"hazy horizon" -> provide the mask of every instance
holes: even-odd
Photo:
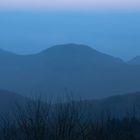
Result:
[[[12,0],[5,0],[0,2],[0,20],[1,18],[0,27],[0,48],[14,52],[22,54],[27,54],[36,53],[42,50],[55,45],[64,44],[74,43],[79,44],[84,44],[92,47],[99,51],[127,60],[132,58],[140,54],[140,38],[140,27],[139,29],[140,21],[140,1],[138,0],[98,0],[56,0],[58,1],[52,0]]]
[[[0,23],[0,48],[22,54],[32,53],[36,53],[42,50],[55,45],[64,44],[74,43],[83,44],[90,46],[102,52],[128,60],[136,56],[136,55],[140,55],[140,48],[139,50],[140,42],[139,38],[140,34],[140,27],[139,29],[140,21],[140,12],[128,11],[108,11],[104,12],[99,10],[99,11],[67,11],[66,12],[62,11],[54,12],[56,11],[41,11],[43,12],[35,11],[9,11],[1,10],[0,13],[1,22]]]

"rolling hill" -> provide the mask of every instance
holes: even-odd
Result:
[[[22,95],[32,96],[36,96],[36,94],[46,97],[61,97],[65,94],[73,94],[74,98],[79,98],[86,99],[107,97],[107,96],[130,92],[140,91],[140,66],[130,65],[124,62],[120,59],[97,51],[85,45],[67,44],[65,45],[60,45],[52,47],[41,52],[37,54],[27,55],[18,55],[13,53],[0,50],[0,89],[4,89],[19,93]]]

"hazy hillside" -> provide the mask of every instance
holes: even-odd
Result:
[[[128,62],[129,64],[140,65],[140,56],[137,56]]]
[[[97,116],[101,117],[101,115],[112,115],[116,117],[122,117],[136,115],[136,116],[140,116],[140,92],[135,92],[137,93],[132,93],[121,95],[112,96],[110,97],[98,100],[89,100],[82,102],[81,107],[83,107],[84,110],[88,110],[92,115],[92,117],[96,117]]]
[[[89,47],[84,45],[69,44],[67,45],[61,45],[52,47],[41,52],[37,54],[31,55],[18,55],[0,50],[0,89],[4,89],[12,91],[26,95],[33,94],[34,97],[36,93],[41,95],[44,97],[60,97],[71,92],[73,92],[74,97],[86,99],[97,98],[124,93],[131,92],[140,91],[140,66],[134,66],[127,64],[120,59],[101,53]]]
[[[9,113],[14,112],[15,107],[20,104],[20,105],[24,105],[28,100],[29,102],[29,99],[25,98],[18,94],[8,91],[4,90],[0,90],[0,115],[3,115],[3,113]]]

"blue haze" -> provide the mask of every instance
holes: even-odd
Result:
[[[84,12],[86,13],[80,12],[9,12],[4,12],[0,11],[0,48],[23,54],[28,53],[36,53],[42,50],[57,44],[73,43],[77,43],[89,45],[98,50],[124,59],[130,59],[135,56],[140,54],[140,12]]]

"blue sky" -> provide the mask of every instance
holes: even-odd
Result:
[[[140,54],[140,9],[140,0],[0,0],[0,48],[23,54],[24,53],[36,53],[42,50],[57,44],[74,43],[85,44],[90,46],[98,50],[127,60]]]
[[[0,12],[0,20],[1,18],[0,27],[0,47],[7,50],[13,51],[19,53],[36,53],[42,50],[57,44],[72,43],[85,44],[90,46],[100,51],[119,57],[126,59],[129,59],[137,55],[140,55],[140,12],[34,12]]]

